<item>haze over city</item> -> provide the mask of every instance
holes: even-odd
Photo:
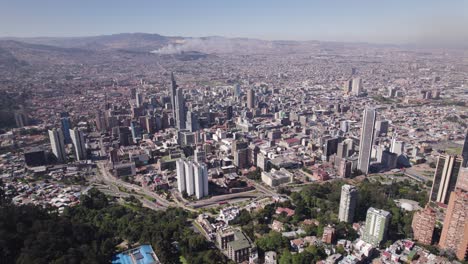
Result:
[[[88,1],[70,1],[50,0],[42,1],[20,0],[0,3],[0,36],[17,37],[45,37],[90,36],[132,32],[156,33],[169,36],[201,37],[208,36],[243,37],[271,40],[310,40],[385,43],[390,44],[413,44],[429,46],[466,46],[468,42],[468,33],[466,29],[468,4],[466,1],[420,1],[372,1],[368,0],[348,1],[304,1],[300,0],[286,1],[216,1],[212,0],[192,1]]]
[[[335,1],[214,1],[96,1],[20,0],[0,3],[0,263],[220,264],[361,264],[365,263],[468,264],[468,6],[468,1]]]

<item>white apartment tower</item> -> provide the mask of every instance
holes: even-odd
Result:
[[[53,153],[56,157],[58,162],[63,163],[67,162],[66,161],[66,153],[65,149],[64,136],[62,130],[60,129],[52,128],[54,129],[48,131],[52,150]]]
[[[356,187],[348,184],[342,186],[339,211],[339,220],[343,222],[352,223],[354,216],[355,209],[356,205],[358,192]]]
[[[84,133],[76,128],[70,130],[69,129],[72,142],[74,149],[75,157],[77,161],[86,160],[87,158],[87,153],[85,144]]]

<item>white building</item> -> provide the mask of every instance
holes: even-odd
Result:
[[[60,129],[52,128],[54,129],[48,131],[52,150],[53,153],[56,157],[58,162],[63,163],[67,162],[66,161],[66,153],[65,149],[64,136],[62,130]]]
[[[358,192],[356,187],[351,185],[343,185],[342,188],[340,201],[339,214],[339,220],[343,222],[352,223],[354,216],[355,209],[356,205],[357,197]]]
[[[279,170],[272,169],[270,172],[267,172],[263,171],[261,175],[262,181],[266,184],[272,187],[274,187],[282,184],[289,183],[292,181],[293,175],[292,173],[283,168]]]
[[[75,157],[77,161],[86,160],[87,158],[87,153],[85,144],[84,133],[76,128],[69,130],[74,149]]]
[[[177,176],[178,184],[177,182],[179,192],[186,192],[188,196],[195,195],[199,199],[209,194],[208,187],[208,171],[207,166],[203,163],[194,162],[189,160],[178,159],[176,162],[176,168]]]

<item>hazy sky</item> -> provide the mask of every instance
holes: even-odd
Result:
[[[163,35],[194,36],[204,36],[215,35],[231,37],[251,37],[265,39],[321,40],[391,43],[427,43],[468,44],[468,0],[288,0],[126,0],[0,0],[0,36],[79,36],[134,32],[158,33]]]

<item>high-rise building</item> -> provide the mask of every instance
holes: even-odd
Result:
[[[176,165],[177,181],[178,189],[180,193],[182,193],[186,191],[185,172],[185,166],[184,161],[183,159],[180,159],[176,160]]]
[[[241,148],[243,149],[238,149],[233,153],[234,155],[234,165],[238,167],[239,169],[243,169],[247,168],[249,164],[248,155],[248,149],[246,148]]]
[[[230,105],[226,107],[226,120],[231,120],[233,117],[233,107]]]
[[[339,220],[343,222],[352,223],[354,218],[354,214],[357,200],[358,192],[356,187],[348,184],[342,186],[340,202],[339,213]]]
[[[404,154],[404,147],[405,145],[403,141],[400,141],[395,138],[397,137],[393,137],[391,143],[391,147],[390,152],[395,154],[400,155]]]
[[[353,79],[348,79],[350,80],[345,81],[343,88],[345,94],[347,94],[352,91]]]
[[[388,226],[390,222],[391,218],[391,214],[385,210],[377,209],[370,207],[367,212],[365,227],[364,234],[363,232],[362,240],[366,242],[375,246],[379,246],[383,242],[386,240]]]
[[[197,148],[194,153],[194,157],[195,161],[199,163],[203,163],[206,162],[206,152],[204,150],[200,149]]]
[[[184,165],[185,171],[184,169],[185,175],[185,179],[187,194],[190,196],[195,194],[195,183],[193,166],[193,162],[189,160],[188,161],[184,161]]]
[[[194,173],[195,187],[195,196],[199,199],[209,194],[208,189],[208,171],[207,166],[203,163],[194,163],[193,166]]]
[[[79,128],[69,129],[71,140],[73,145],[73,149],[75,154],[76,160],[86,160],[87,158],[86,145],[83,131],[78,129]]]
[[[418,241],[423,244],[431,245],[436,222],[436,213],[434,209],[426,205],[426,208],[422,210],[415,213],[413,217],[412,224],[412,228],[414,236],[414,239]]]
[[[144,98],[142,93],[139,90],[136,94],[136,105],[137,107],[141,107],[143,106],[143,102]]]
[[[371,156],[372,147],[373,143],[374,135],[374,130],[376,115],[375,109],[366,108],[364,111],[362,126],[361,130],[360,145],[359,150],[358,163],[357,168],[364,174],[368,174]]]
[[[14,114],[16,126],[20,128],[28,125],[29,123],[29,119],[25,111],[23,110],[21,111],[16,111]]]
[[[352,79],[352,94],[356,96],[360,95],[362,92],[362,82],[361,78],[357,77]]]
[[[468,192],[464,191],[461,189],[457,189],[451,193],[443,225],[443,227],[439,243],[439,246],[443,249],[452,251],[460,260],[464,260],[467,258],[468,248]]]
[[[62,130],[60,129],[53,128],[53,129],[48,131],[52,150],[53,153],[57,159],[57,161],[61,163],[65,163],[66,161],[66,155],[64,138]]]
[[[174,74],[175,73],[171,72],[171,98],[172,110],[173,116],[175,119],[176,115],[176,93],[178,86],[175,80]]]
[[[66,144],[70,144],[71,142],[70,129],[72,128],[71,125],[70,118],[68,117],[68,113],[66,113],[67,116],[62,117],[61,120],[61,129],[63,132],[65,143]]]
[[[199,130],[199,123],[198,116],[195,112],[189,111],[187,112],[186,121],[186,130],[187,128],[190,132],[194,132]]]
[[[455,188],[462,161],[460,157],[449,155],[440,155],[437,164],[433,180],[433,183],[430,196],[430,201],[446,204],[448,203],[450,194]]]
[[[185,105],[185,101],[182,89],[178,88],[176,92],[175,106],[176,110],[176,116],[175,114],[176,120],[176,127],[180,130],[185,129],[186,127],[186,118]]]
[[[80,130],[77,129],[79,128],[75,128],[69,130],[72,142],[74,149],[75,157],[77,161],[86,160],[87,158],[87,153],[85,144],[84,133]]]
[[[251,88],[250,88],[247,93],[247,107],[250,109],[254,109],[255,107],[255,91]]]
[[[177,176],[178,184],[177,182],[179,192],[185,192],[189,195],[195,195],[199,199],[209,194],[208,187],[208,171],[207,166],[203,163],[193,162],[189,160],[179,159],[176,162],[176,168]]]
[[[381,134],[386,134],[388,131],[389,125],[389,121],[387,120],[378,120],[380,121],[376,121],[375,125],[375,129],[378,136],[383,135]]]
[[[233,93],[234,97],[239,97],[241,93],[240,83],[239,85],[238,83],[234,85],[233,88]]]
[[[462,150],[462,159],[463,157],[462,167],[468,167],[468,130],[467,128],[465,137],[464,142],[464,144]]]

